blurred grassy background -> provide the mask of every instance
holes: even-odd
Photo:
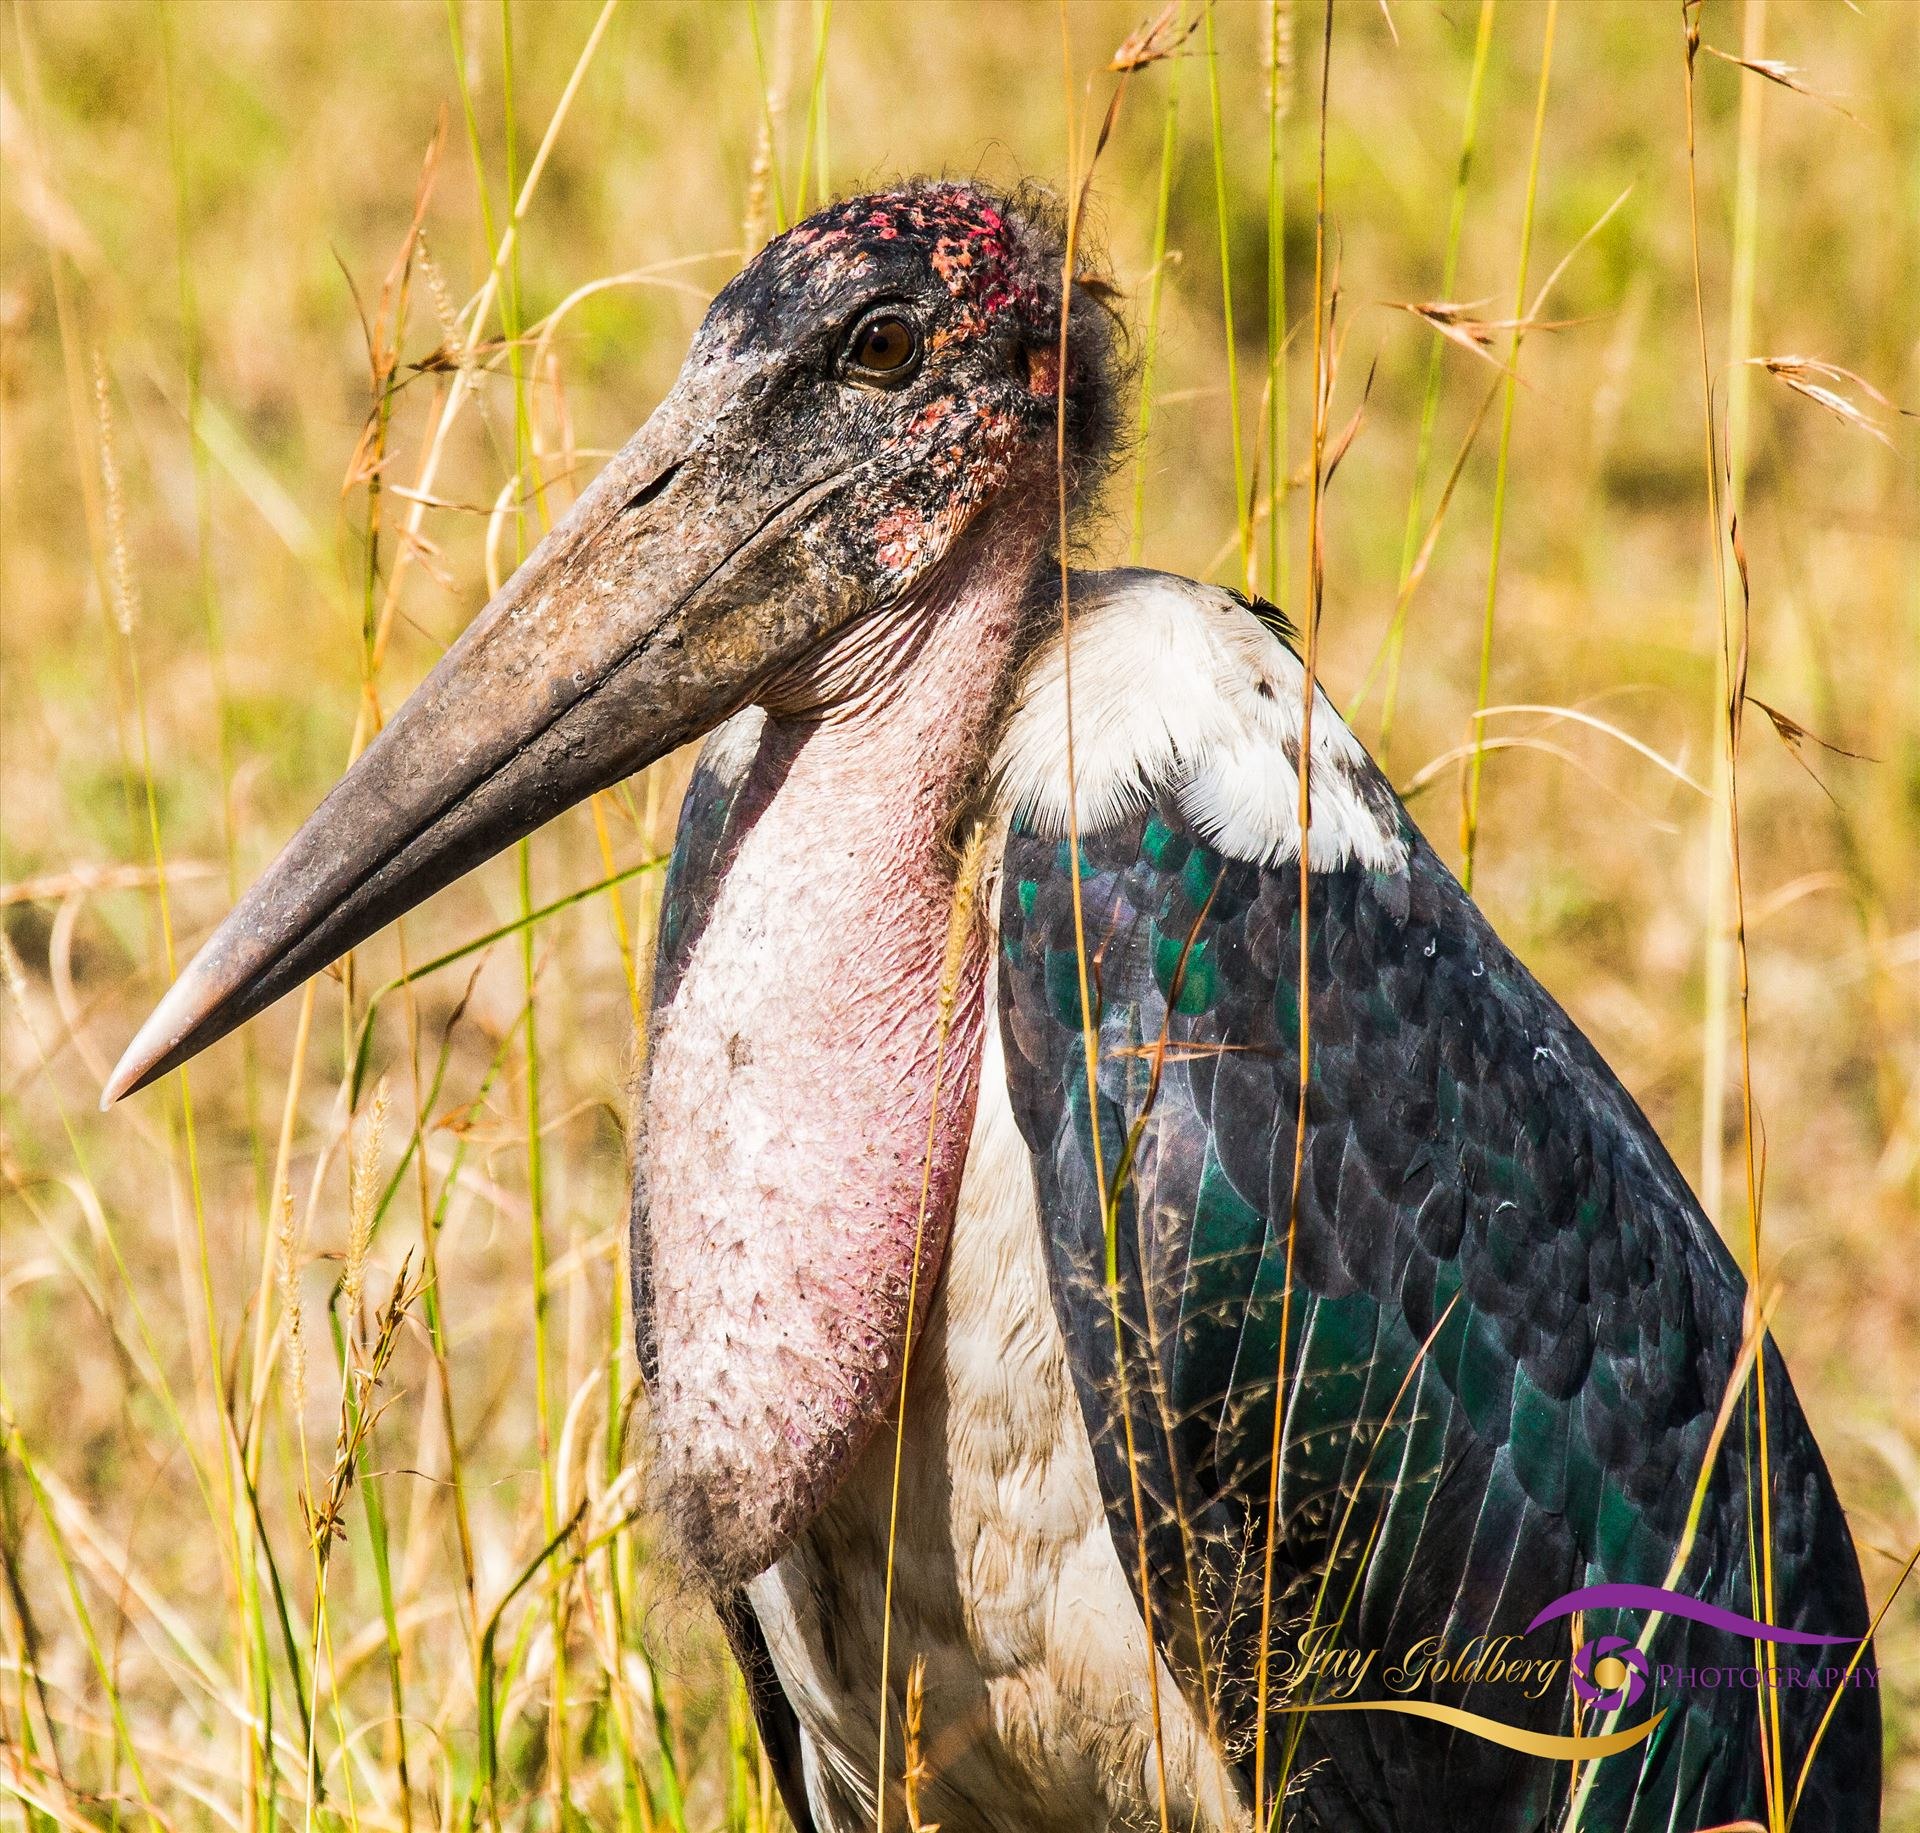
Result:
[[[915,171],[1066,181],[1069,106],[1085,146],[1146,0],[1070,5],[573,4],[14,4],[0,27],[0,333],[5,1008],[0,1520],[0,1815],[58,1824],[246,1827],[313,1812],[328,1825],[767,1826],[773,1810],[716,1638],[627,1520],[635,1378],[624,1344],[624,1094],[655,875],[642,873],[380,999],[352,1121],[345,1076],[371,993],[398,975],[659,852],[683,764],[579,811],[434,903],[319,987],[302,1049],[296,999],[114,1116],[93,1112],[103,1070],[183,958],[480,603],[498,572],[651,408],[740,248],[816,197]],[[1920,522],[1915,423],[1839,378],[1878,434],[1737,357],[1817,357],[1920,405],[1920,6],[1713,0],[1704,42],[1795,66],[1810,96],[1703,53],[1697,70],[1700,263],[1718,409],[1732,408],[1752,600],[1750,692],[1855,757],[1785,744],[1750,707],[1740,764],[1755,1096],[1764,1134],[1766,1277],[1782,1286],[1775,1323],[1853,1519],[1876,1604],[1920,1534]],[[1689,221],[1684,35],[1679,5],[1571,0],[1557,11],[1527,296],[1632,187],[1566,269],[1519,354],[1489,690],[1489,720],[1475,892],[1636,1092],[1745,1258],[1744,1166],[1726,934],[1714,587]],[[1147,322],[1162,171],[1168,199],[1148,434],[1090,541],[1096,553],[1242,581],[1220,250],[1230,266],[1245,501],[1258,584],[1300,610],[1306,491],[1284,494],[1281,566],[1268,558],[1265,400],[1282,382],[1289,472],[1307,457],[1310,327],[1269,366],[1270,97],[1276,92],[1286,320],[1311,315],[1319,9],[1227,3],[1179,55],[1132,78],[1092,205],[1136,327]],[[1326,142],[1329,237],[1341,284],[1337,430],[1372,391],[1329,498],[1322,677],[1375,748],[1434,331],[1388,302],[1438,301],[1480,7],[1340,0]],[[1494,401],[1411,598],[1387,764],[1439,846],[1460,861],[1461,747],[1476,699],[1500,438]],[[1512,316],[1547,9],[1503,0],[1494,14],[1452,299],[1489,322]],[[1891,1827],[1920,1828],[1920,1608],[1903,1596],[1882,1633]],[[1419,533],[1498,371],[1457,341],[1444,344]],[[564,99],[509,259],[491,253]],[[444,131],[411,245],[423,160]],[[396,1275],[433,1274],[385,1314]]]

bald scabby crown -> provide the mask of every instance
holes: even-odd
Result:
[[[753,266],[764,268],[767,288],[808,304],[822,303],[861,271],[881,279],[905,257],[938,279],[959,309],[944,335],[1014,341],[1029,355],[1036,386],[1050,396],[1057,388],[1061,289],[1066,249],[1066,217],[1058,200],[1037,185],[1007,193],[980,183],[924,180],[843,199],[818,211],[770,243]],[[1114,456],[1125,384],[1120,321],[1103,301],[1104,277],[1078,246],[1069,315],[1065,399],[1069,484],[1077,503],[1098,482]]]

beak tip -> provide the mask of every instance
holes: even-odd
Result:
[[[103,1087],[99,1104],[103,1112],[147,1085],[194,1051],[189,1046],[207,1002],[196,960],[172,986],[134,1036]]]
[[[102,1112],[109,1111],[122,1099],[133,1091],[138,1078],[139,1064],[130,1048],[103,1086],[98,1105]]]
[[[151,1079],[154,1067],[163,1054],[147,1044],[147,1035],[151,1027],[151,1020],[131,1043],[103,1087],[99,1103],[101,1111],[107,1111]]]

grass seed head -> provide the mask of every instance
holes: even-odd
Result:
[[[281,1185],[277,1234],[278,1276],[285,1323],[285,1365],[289,1402],[297,1418],[305,1411],[306,1352],[298,1278],[298,1248],[293,1195],[289,1185]]]
[[[138,621],[140,600],[130,560],[124,494],[117,453],[109,373],[102,354],[96,349],[93,354],[94,383],[100,467],[103,490],[110,566],[109,579],[114,617],[123,637],[131,638]]]
[[[364,1286],[366,1260],[379,1198],[383,1137],[389,1102],[388,1082],[384,1076],[377,1086],[359,1151],[354,1155],[350,1189],[348,1250],[343,1285],[349,1319],[357,1319]]]

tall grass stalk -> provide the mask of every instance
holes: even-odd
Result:
[[[1311,1064],[1311,767],[1321,619],[1325,585],[1324,514],[1326,449],[1336,352],[1327,286],[1327,153],[1334,0],[1325,0],[1321,39],[1321,73],[1317,117],[1314,275],[1312,305],[1312,411],[1309,469],[1307,606],[1303,622],[1301,712],[1297,785],[1299,936],[1297,959],[1299,1069],[1286,1227],[1286,1238],[1262,1554],[1262,1576],[1255,1688],[1254,1812],[1266,1823],[1277,1820],[1287,1794],[1289,1742],[1270,1796],[1267,1787],[1268,1733],[1280,1476],[1285,1440],[1287,1366],[1292,1318],[1294,1261],[1304,1166]]]
[[[553,1436],[546,1191],[537,959],[533,924],[532,841],[516,845],[516,881],[522,927],[518,938],[524,1000],[524,1107],[529,1218],[534,1400],[542,1534],[551,1542],[559,1532],[560,1502]],[[522,336],[521,269],[524,239],[517,237],[505,265],[506,279],[500,303],[502,333],[509,351],[514,411],[514,469],[516,478],[531,481],[533,498],[543,526],[549,521],[542,470],[534,450],[528,382],[519,350]],[[564,1830],[572,1813],[568,1767],[567,1594],[564,1585],[552,1584],[548,1596],[553,1674],[548,1712],[547,1760],[555,1826]],[[505,136],[506,195],[515,196],[519,185],[512,0],[501,0],[503,113]],[[525,523],[518,513],[512,518],[517,559],[525,559]]]
[[[1729,792],[1723,751],[1716,745],[1713,756],[1712,805],[1702,838],[1706,897],[1704,924],[1704,1011],[1702,1041],[1700,1198],[1707,1215],[1719,1225],[1724,1211],[1725,1153],[1724,1147],[1730,990],[1728,804]],[[1725,378],[1728,508],[1736,519],[1743,511],[1749,454],[1752,369],[1743,360],[1753,353],[1753,320],[1757,273],[1760,151],[1766,81],[1756,73],[1742,71]],[[1745,0],[1741,56],[1754,61],[1764,56],[1766,0]],[[1714,643],[1715,717],[1729,694],[1724,644]]]
[[[1266,456],[1268,540],[1265,591],[1275,604],[1284,608],[1289,595],[1290,551],[1288,506],[1290,481],[1287,453],[1288,402],[1287,357],[1285,130],[1290,108],[1293,73],[1293,0],[1269,0],[1265,52],[1267,85],[1266,235],[1267,247]]]
[[[1169,214],[1178,143],[1181,57],[1175,56],[1166,71],[1154,221],[1146,307],[1134,461],[1133,502],[1129,541],[1129,563],[1138,565],[1145,545],[1148,472],[1148,447],[1155,397],[1156,374],[1168,253]],[[1174,31],[1178,38],[1186,31],[1184,1],[1176,13]]]
[[[1125,89],[1125,72],[1116,88],[1100,138],[1089,155],[1077,131],[1072,40],[1067,0],[1059,3],[1065,165],[1069,205],[1061,271],[1055,395],[1055,504],[1067,797],[1067,841],[1078,1004],[1088,1101],[1094,1102],[1098,1088],[1099,1032],[1095,1017],[1082,881],[1072,677],[1072,635],[1066,387],[1072,290],[1076,276],[1082,213],[1096,160],[1117,115]],[[1098,1120],[1089,1130],[1096,1194],[1106,1221],[1104,1273],[1119,1376],[1118,1396],[1138,1558],[1133,1578],[1143,1623],[1159,1833],[1171,1833],[1171,1826],[1156,1625],[1147,1549],[1145,1506],[1136,1447],[1122,1323],[1113,1202]]]
[[[1727,646],[1716,644],[1717,701],[1730,725],[1729,742],[1714,753],[1714,813],[1730,844],[1709,846],[1706,1017],[1707,1058],[1703,1063],[1702,1168],[1712,1167],[1712,1218],[1718,1222],[1724,1197],[1723,1166],[1729,905],[1734,905],[1740,918],[1741,1062],[1745,1151],[1750,1219],[1749,1278],[1758,1287],[1760,1214],[1755,1157],[1748,1029],[1744,889],[1732,883],[1738,846],[1735,776],[1739,719],[1731,697]],[[1757,262],[1762,120],[1766,82],[1755,69],[1741,70],[1728,338],[1725,472],[1729,529],[1738,529],[1744,511],[1749,450],[1752,367],[1744,360],[1752,351]],[[1756,1433],[1764,1488],[1756,1510],[1749,1477],[1749,1516],[1758,1518],[1762,1550],[1752,1601],[1756,1614],[1771,1622],[1774,1605],[1769,1457],[1763,1367],[1756,1372],[1754,1401],[1742,1421],[1749,1438],[1749,1472]],[[1778,1646],[1770,1641],[1755,1643],[1755,1657],[1769,1678],[1761,1715],[1769,1750],[1769,1817],[1783,1833],[1793,1806],[1787,1798],[1778,1685]],[[1767,0],[1745,0],[1741,55],[1752,62],[1764,56]],[[1744,599],[1742,647],[1747,643]]]
[[[1377,751],[1383,768],[1389,767],[1411,580],[1420,553],[1426,480],[1438,407],[1446,340],[1435,330],[1431,340],[1415,450],[1413,474],[1403,540],[1395,605],[1388,632],[1385,680]],[[1439,297],[1444,302],[1454,298],[1467,197],[1477,139],[1482,98],[1497,0],[1481,0],[1444,248]]]
[[[1242,587],[1251,592],[1254,582],[1254,554],[1251,506],[1248,495],[1242,435],[1231,260],[1230,205],[1214,16],[1215,8],[1208,3],[1203,10],[1205,63],[1207,67],[1209,115],[1225,357],[1225,371],[1236,524]]]
[[[825,100],[829,38],[832,8],[831,0],[813,0],[814,45],[801,154],[791,213],[795,221],[807,213],[810,178],[814,194],[822,202],[828,194]]]
[[[1488,704],[1502,544],[1505,521],[1513,420],[1518,382],[1518,362],[1527,319],[1526,283],[1535,217],[1559,0],[1547,0],[1542,40],[1541,61],[1514,290],[1513,324],[1509,339],[1492,510],[1492,526],[1481,634],[1474,717],[1469,735],[1472,747],[1467,762],[1461,823],[1462,885],[1472,891],[1479,835],[1481,786],[1484,757],[1484,710]]]
[[[197,588],[207,649],[221,808],[221,835],[229,900],[237,902],[240,892],[230,689],[222,622],[213,566],[213,506],[210,455],[202,423],[204,354],[192,239],[192,196],[186,139],[180,116],[174,22],[175,0],[159,0],[170,163],[174,180],[178,288],[188,437],[193,471]],[[261,1131],[258,1048],[251,1031],[241,1039],[242,1096],[253,1156],[256,1202],[261,1217],[263,1250],[273,1230]]]
[[[443,135],[437,130],[427,150],[417,185],[412,219],[386,275],[372,319],[364,319],[369,370],[369,417],[348,480],[364,482],[359,655],[362,715],[371,727],[380,721],[377,640],[387,457],[422,224],[433,187]],[[390,1711],[385,1742],[394,1766],[402,1833],[411,1833],[413,1802],[408,1749],[406,1689],[382,1480],[375,1468],[359,1479],[370,1561],[376,1581],[384,1637]],[[358,1080],[348,1089],[346,1122],[350,1171],[347,1280],[349,1333],[359,1330],[359,1296],[366,1252],[386,1206],[373,1193],[387,1109],[386,1083],[383,1077],[368,1117],[367,1133],[356,1152],[351,1135]],[[342,1036],[345,1061],[353,1065],[354,1015],[358,984],[351,955],[343,965]],[[417,1031],[409,1031],[409,1074],[416,1093],[413,1128],[416,1141],[422,1133]],[[351,1402],[354,1377],[345,1348],[339,1356],[344,1396]],[[395,930],[403,964],[407,953],[404,922]],[[375,1421],[368,1419],[364,1431],[370,1441]],[[331,1625],[327,1629],[331,1675]]]
[[[789,226],[780,147],[780,127],[786,108],[787,39],[793,8],[788,4],[777,8],[779,30],[771,63],[765,46],[758,0],[747,0],[747,11],[761,111],[756,149],[749,175],[746,208],[743,219],[743,257],[749,258],[764,237],[766,211],[771,208],[774,233],[782,233]]]
[[[1749,1287],[1757,1293],[1760,1281],[1761,1191],[1751,1057],[1751,985],[1741,847],[1739,743],[1751,629],[1744,556],[1741,560],[1740,597],[1736,605],[1727,564],[1727,547],[1738,540],[1738,524],[1726,522],[1713,409],[1714,386],[1706,314],[1698,191],[1696,68],[1700,46],[1700,0],[1689,0],[1683,10],[1686,142],[1691,262],[1700,378],[1706,499],[1720,635],[1719,647],[1726,688],[1718,710],[1720,753],[1724,770],[1727,868],[1737,1001]],[[1757,1455],[1749,1457],[1750,1560],[1755,1615],[1763,1622],[1776,1621],[1771,1508],[1771,1456],[1765,1356],[1757,1353],[1745,1422]],[[1782,1833],[1786,1808],[1780,1705],[1774,1682],[1778,1653],[1771,1642],[1756,1647],[1756,1659],[1770,1679],[1759,1700],[1769,1833]],[[1753,157],[1758,158],[1757,121]]]

